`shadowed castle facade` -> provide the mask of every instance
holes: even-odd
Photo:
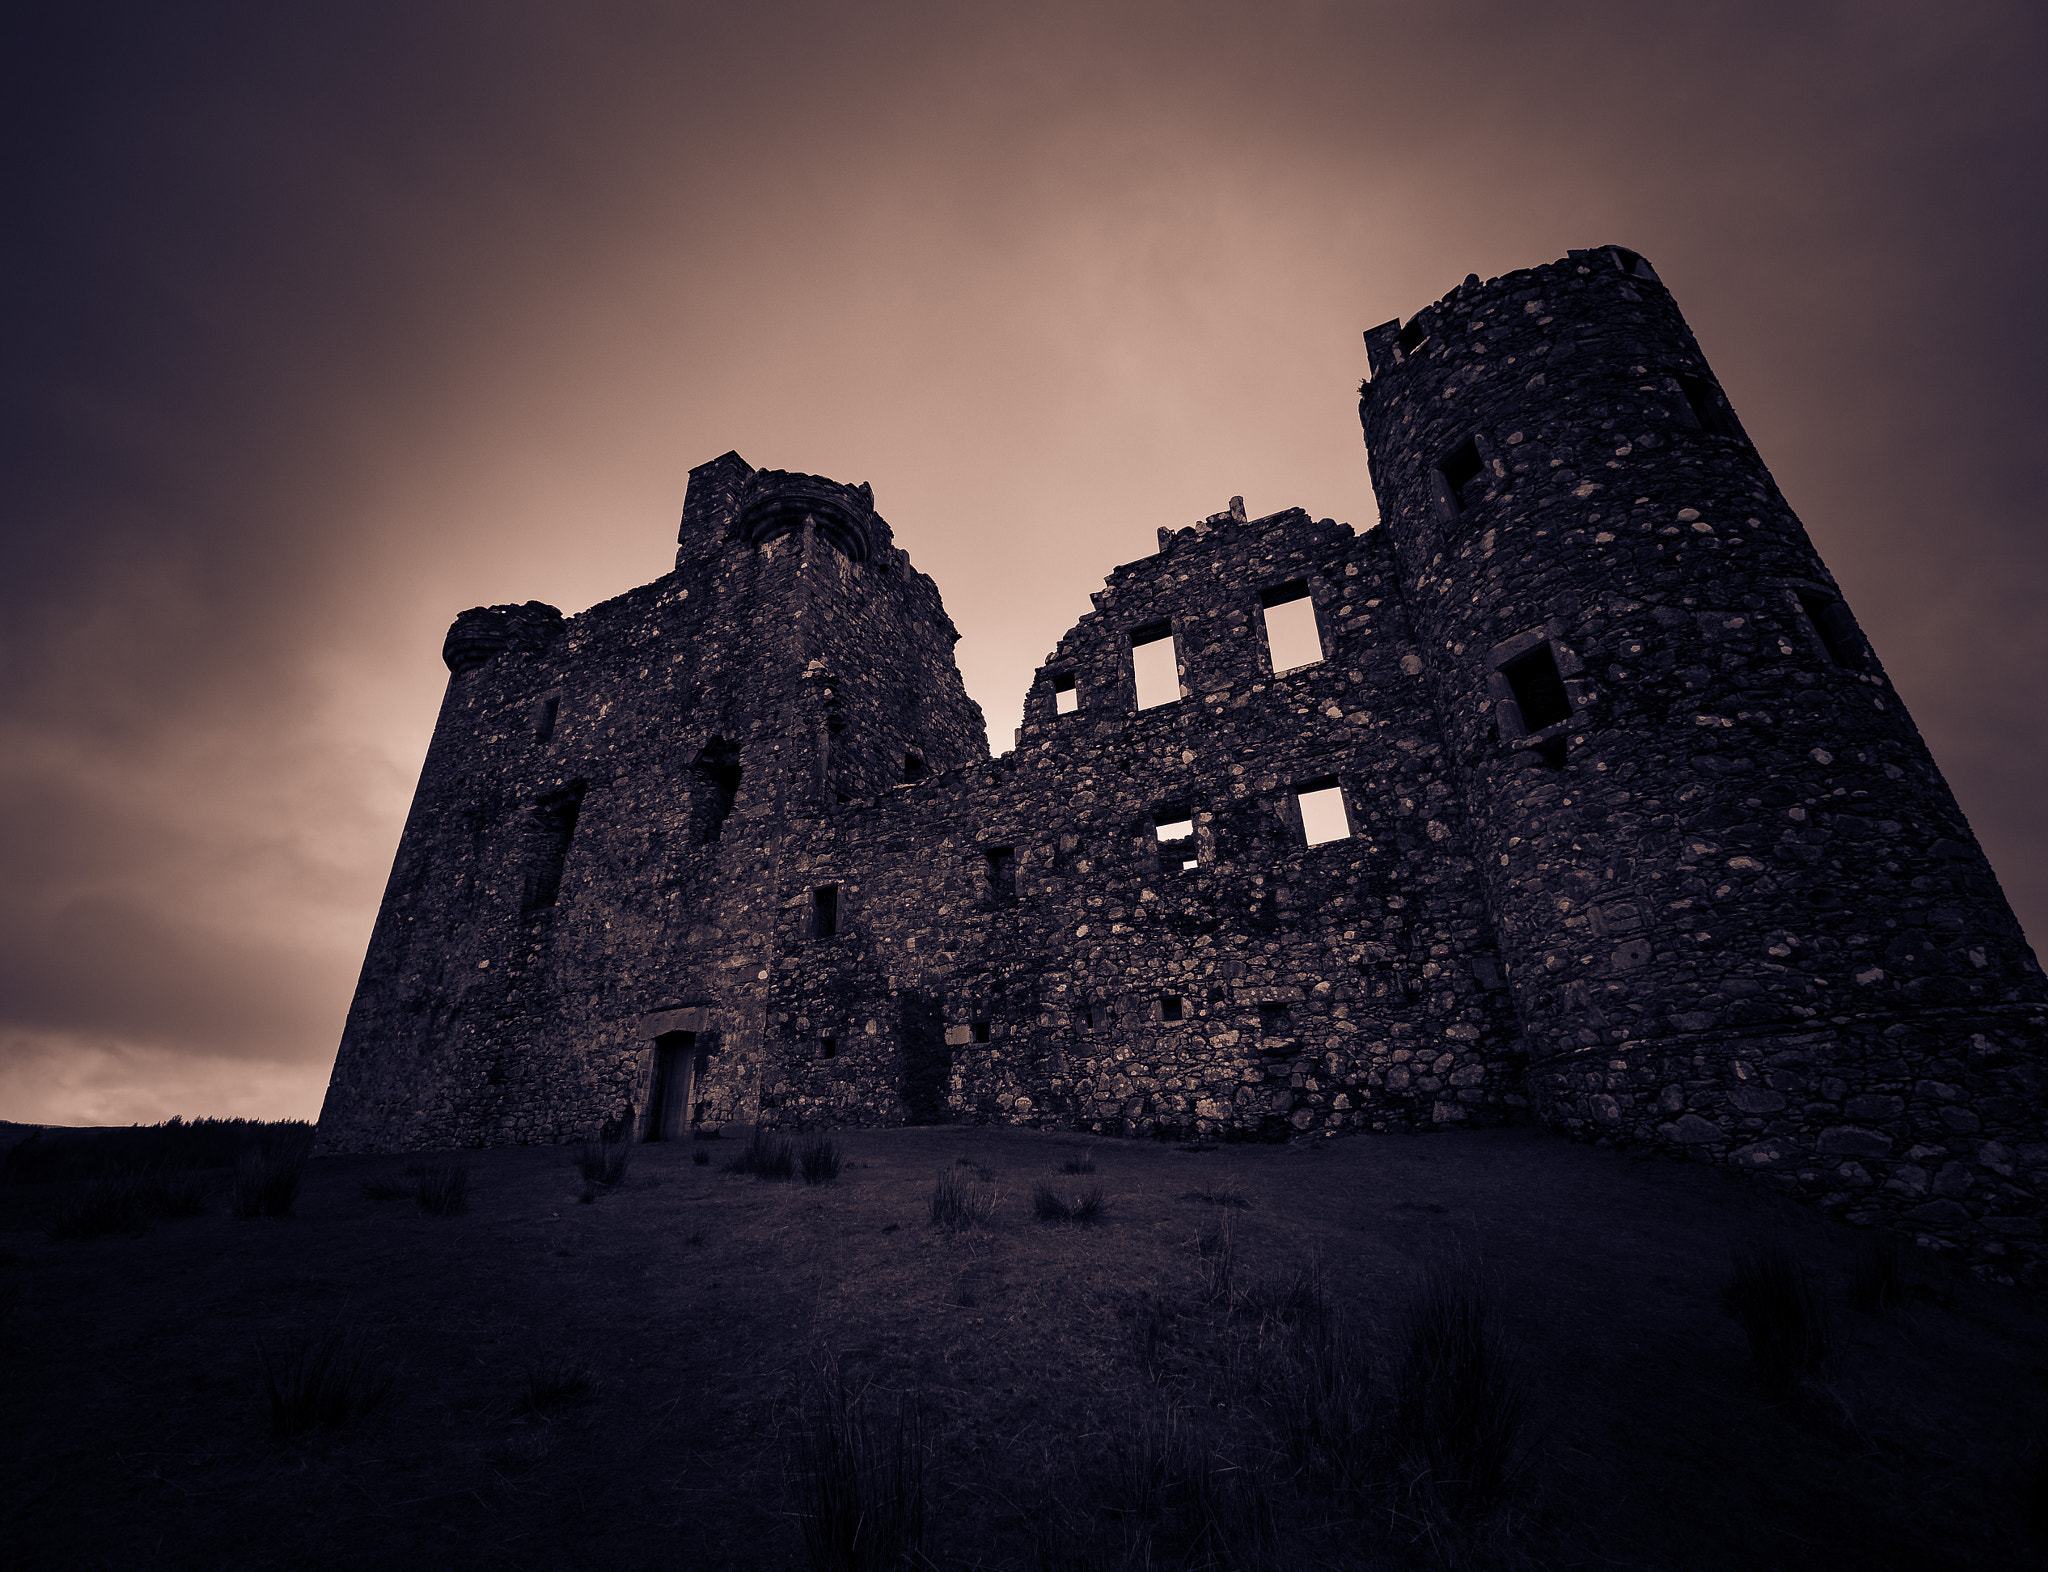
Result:
[[[2024,1276],[2041,1249],[2048,988],[1981,851],[1903,706],[1646,261],[1612,246],[1459,288],[1409,321],[1371,330],[1360,409],[1383,526],[1365,533],[1294,510],[1249,520],[1240,507],[1160,536],[1157,554],[1117,569],[1032,682],[1015,750],[991,761],[937,589],[894,545],[868,490],[721,457],[692,471],[672,574],[570,619],[539,603],[464,612],[445,644],[451,679],[348,1020],[319,1129],[327,1151],[677,1136],[710,1126],[986,1120],[1224,1136],[1426,1128],[1521,1119],[1753,1169],[1856,1220],[1887,1220],[1997,1272]]]

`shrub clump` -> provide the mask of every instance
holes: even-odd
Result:
[[[806,1183],[814,1185],[836,1180],[843,1166],[843,1157],[832,1140],[821,1134],[807,1139],[801,1147],[798,1156],[799,1167]]]
[[[319,1334],[289,1334],[275,1348],[259,1343],[258,1352],[261,1384],[273,1439],[287,1441],[316,1427],[336,1429],[357,1421],[385,1399],[393,1383],[393,1377],[376,1369],[362,1333],[331,1325]]]
[[[1091,1223],[1103,1220],[1108,1213],[1109,1205],[1099,1184],[1071,1198],[1061,1195],[1050,1183],[1040,1182],[1034,1187],[1033,1200],[1034,1217],[1041,1222],[1056,1221]]]
[[[1470,1276],[1441,1270],[1432,1272],[1422,1295],[1407,1314],[1397,1375],[1393,1424],[1394,1449],[1408,1466],[1412,1488],[1449,1519],[1467,1521],[1483,1516],[1502,1501],[1523,1456],[1521,1437],[1530,1406],[1530,1381],[1524,1365],[1504,1344],[1491,1300]]]
[[[921,1413],[914,1402],[898,1401],[893,1413],[883,1414],[871,1388],[853,1392],[828,1357],[813,1367],[798,1400],[797,1425],[786,1456],[787,1475],[795,1497],[810,1566],[817,1572],[874,1572],[924,1566],[927,1500],[925,1480],[926,1442]]]
[[[795,1171],[795,1155],[789,1141],[773,1136],[757,1125],[740,1154],[725,1165],[725,1171],[752,1175],[763,1180],[790,1178]]]
[[[412,1182],[412,1193],[421,1212],[434,1216],[454,1216],[466,1211],[468,1204],[469,1163],[465,1157],[456,1156],[438,1162],[413,1164],[405,1170]]]
[[[310,1139],[299,1139],[281,1143],[269,1143],[243,1153],[236,1163],[231,1192],[233,1213],[240,1218],[283,1217],[291,1214],[310,1154]]]
[[[993,1217],[998,1195],[992,1187],[965,1182],[954,1170],[940,1173],[928,1202],[929,1218],[934,1225],[953,1232],[988,1226]]]
[[[1829,1310],[1821,1285],[1801,1267],[1790,1245],[1779,1237],[1739,1243],[1732,1252],[1731,1271],[1722,1292],[1723,1304],[1743,1328],[1759,1378],[1767,1394],[1775,1399],[1790,1396],[1802,1383],[1824,1373],[1835,1361],[1837,1348]]]
[[[623,1183],[628,1169],[631,1153],[630,1144],[624,1140],[583,1141],[578,1148],[577,1165],[586,1185],[607,1189],[614,1188]]]

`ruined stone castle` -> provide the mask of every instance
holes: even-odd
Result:
[[[537,602],[463,612],[445,642],[450,681],[342,1041],[319,1130],[328,1151],[680,1136],[730,1127],[988,1121],[1231,1138],[1471,1126],[1518,1119],[1753,1169],[1856,1220],[1885,1220],[2016,1276],[2039,1254],[2048,1146],[2042,1127],[2048,988],[1975,838],[1874,654],[1648,263],[1614,246],[1456,289],[1412,318],[1371,329],[1360,412],[1382,524],[1364,533],[1295,509],[1251,519],[1240,506],[1159,534],[1156,554],[1115,569],[1033,679],[1014,750],[991,760],[937,587],[897,549],[869,490],[721,456],[691,471],[673,573],[571,618]]]

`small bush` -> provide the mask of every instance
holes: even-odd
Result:
[[[319,1334],[289,1334],[274,1348],[258,1343],[261,1382],[273,1438],[283,1442],[317,1427],[336,1429],[356,1421],[376,1407],[388,1394],[394,1378],[375,1370],[363,1334],[331,1326]]]
[[[1108,1204],[1099,1185],[1069,1200],[1047,1183],[1041,1182],[1034,1187],[1033,1209],[1038,1221],[1065,1221],[1090,1223],[1102,1220],[1108,1212]]]
[[[543,1356],[525,1366],[522,1388],[515,1404],[516,1411],[523,1413],[544,1413],[588,1400],[596,1394],[599,1383],[591,1368],[568,1356]]]
[[[158,1171],[151,1176],[154,1208],[161,1216],[177,1218],[206,1215],[214,1186],[196,1169],[182,1167]]]
[[[601,1140],[596,1142],[584,1141],[579,1146],[577,1156],[578,1169],[587,1186],[595,1186],[607,1189],[614,1188],[623,1183],[628,1169],[631,1153],[630,1143],[623,1141]]]
[[[852,1392],[828,1357],[814,1367],[799,1398],[796,1431],[787,1451],[787,1473],[797,1505],[810,1566],[817,1572],[890,1572],[926,1564],[923,1551],[926,1530],[925,1441],[921,1412],[913,1402],[898,1401],[892,1414],[882,1415],[872,1389]]]
[[[310,1142],[301,1140],[281,1145],[268,1145],[243,1153],[236,1163],[231,1195],[234,1215],[244,1219],[288,1216],[292,1211],[310,1152]]]
[[[132,1172],[112,1172],[91,1180],[82,1193],[60,1207],[45,1230],[51,1240],[95,1238],[115,1233],[138,1235],[146,1231],[155,1210],[155,1186],[151,1176]]]
[[[1836,1344],[1824,1292],[1800,1265],[1788,1242],[1775,1238],[1745,1242],[1733,1250],[1731,1272],[1722,1292],[1723,1303],[1744,1330],[1760,1380],[1767,1394],[1775,1399],[1787,1397],[1803,1382],[1826,1371],[1834,1363]]]
[[[466,1158],[454,1157],[434,1164],[422,1164],[414,1178],[414,1194],[420,1211],[435,1216],[454,1216],[466,1211],[468,1203],[469,1164]]]
[[[1093,1174],[1096,1170],[1091,1148],[1078,1156],[1069,1156],[1060,1163],[1060,1172],[1071,1175]]]
[[[789,1179],[795,1171],[795,1155],[789,1142],[772,1135],[757,1125],[740,1154],[725,1165],[725,1171],[750,1174],[761,1180]]]
[[[1518,1359],[1504,1347],[1490,1300],[1468,1275],[1433,1270],[1422,1295],[1408,1312],[1396,1382],[1393,1436],[1416,1493],[1453,1521],[1471,1521],[1500,1505],[1522,1457],[1520,1439],[1529,1409],[1529,1377]]]
[[[929,1200],[929,1218],[933,1224],[953,1232],[988,1226],[992,1220],[998,1198],[993,1189],[965,1183],[952,1171],[940,1173]]]
[[[708,1152],[701,1150],[695,1150],[692,1155],[693,1164],[697,1166],[710,1166],[711,1158]]]
[[[799,1153],[799,1164],[805,1183],[814,1185],[835,1180],[839,1176],[844,1158],[830,1138],[815,1135],[804,1142]]]
[[[1897,1235],[1881,1231],[1872,1231],[1859,1236],[1846,1294],[1851,1307],[1860,1312],[1874,1314],[1903,1307],[1910,1294]]]

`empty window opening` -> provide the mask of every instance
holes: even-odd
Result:
[[[696,814],[701,844],[712,844],[720,840],[723,824],[733,808],[742,778],[737,749],[720,737],[712,737],[691,767],[698,781]]]
[[[690,1110],[694,1090],[708,1066],[708,1055],[696,1052],[696,1034],[689,1032],[669,1032],[655,1038],[655,1058],[651,1074],[644,1137],[645,1141],[656,1142],[680,1137]]]
[[[1400,329],[1397,339],[1398,346],[1404,356],[1412,354],[1427,340],[1428,332],[1418,317],[1413,318]]]
[[[1734,420],[1719,389],[1708,380],[1694,376],[1680,375],[1676,379],[1689,412],[1698,428],[1711,434],[1731,437],[1739,435]]]
[[[1183,809],[1171,808],[1158,811],[1154,819],[1155,843],[1161,872],[1171,875],[1196,871],[1200,865],[1192,815]]]
[[[550,741],[557,722],[560,700],[558,696],[550,696],[539,701],[534,710],[533,725],[536,740],[543,745]]]
[[[976,1020],[971,1023],[971,1040],[977,1044],[988,1044],[991,1039],[991,1031],[989,1022],[985,1020]]]
[[[566,789],[541,797],[527,813],[521,829],[525,865],[522,886],[522,912],[531,912],[553,908],[558,896],[563,869],[575,831],[585,787],[580,781]]]
[[[1625,248],[1615,247],[1611,251],[1624,274],[1658,282],[1658,277],[1645,258],[1639,254]]]
[[[1280,1037],[1289,1035],[1291,1028],[1291,1012],[1287,1002],[1263,1002],[1258,1005],[1261,1037]]]
[[[1798,591],[1797,598],[1826,653],[1834,665],[1851,670],[1861,669],[1864,664],[1861,638],[1845,602],[1806,591]]]
[[[1267,643],[1272,669],[1276,674],[1322,661],[1325,657],[1309,587],[1305,581],[1298,580],[1261,593]]]
[[[1017,899],[1016,859],[1013,847],[996,847],[985,850],[985,873],[990,899],[997,904],[1009,904]]]
[[[1477,501],[1483,486],[1484,465],[1475,438],[1468,437],[1439,462],[1438,469],[1444,480],[1452,510],[1462,512]]]
[[[1181,995],[1162,994],[1160,998],[1160,1013],[1162,1021],[1175,1022],[1183,1020],[1185,1015],[1185,1003]]]
[[[1067,714],[1076,712],[1079,707],[1076,680],[1072,673],[1056,673],[1053,678],[1053,694],[1056,714]]]
[[[1347,838],[1352,834],[1340,784],[1334,776],[1298,784],[1294,789],[1306,844],[1312,846]]]
[[[825,1036],[821,1038],[819,1054],[820,1059],[831,1059],[836,1057],[837,1051],[836,1036]]]
[[[836,885],[814,888],[812,904],[812,930],[814,938],[823,939],[835,937],[838,931],[839,911],[839,889]]]
[[[907,752],[904,757],[902,772],[902,781],[908,784],[924,779],[928,773],[927,766],[920,754],[913,752]]]
[[[1572,713],[1572,706],[1551,647],[1546,641],[1499,668],[1509,685],[1520,712],[1524,734],[1531,734],[1569,719]]]
[[[1089,1030],[1101,1030],[1109,1024],[1109,1011],[1106,1005],[1099,1003],[1090,1003],[1077,1006],[1076,1013],[1083,1028]]]
[[[1141,710],[1176,701],[1181,698],[1174,641],[1170,622],[1161,622],[1134,630],[1130,634],[1137,709]]]

